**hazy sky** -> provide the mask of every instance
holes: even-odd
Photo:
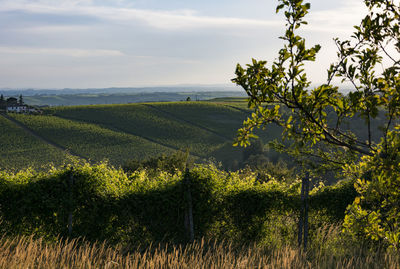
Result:
[[[273,62],[283,42],[277,38],[284,33],[283,13],[275,14],[276,0],[266,0],[85,0],[0,0],[0,87],[73,88],[118,87],[188,84],[229,84],[234,75],[236,63],[246,64],[250,62],[252,57]],[[329,63],[335,60],[336,55],[333,37],[348,37],[353,31],[352,26],[359,23],[366,11],[361,0],[312,0],[310,13],[306,19],[309,23],[301,32],[307,39],[308,45],[319,44],[323,46],[316,63],[307,66],[314,83],[324,81]]]

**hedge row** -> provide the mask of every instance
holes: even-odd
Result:
[[[246,241],[262,241],[271,233],[268,224],[277,219],[295,222],[299,205],[299,182],[290,185],[273,181],[266,183],[257,183],[255,175],[223,172],[211,165],[199,165],[187,173],[178,172],[174,175],[164,172],[149,176],[145,169],[128,175],[120,169],[113,168],[106,163],[94,165],[84,164],[65,167],[44,172],[37,172],[31,169],[15,173],[0,171],[0,212],[2,233],[19,234],[36,234],[50,239],[60,236],[84,237],[89,240],[106,240],[112,243],[145,244],[164,241],[173,242],[183,242],[187,240],[187,200],[185,178],[189,180],[193,208],[194,231],[197,238],[205,236]],[[354,200],[355,192],[351,182],[332,187],[325,187],[311,195],[311,215],[320,216],[331,221],[340,221],[343,217],[346,206]],[[293,233],[282,226],[281,233]],[[72,222],[72,232],[68,230],[68,224]]]

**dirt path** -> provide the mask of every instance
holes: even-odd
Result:
[[[42,141],[43,142],[48,144],[60,150],[65,152],[70,155],[78,157],[82,159],[88,160],[87,158],[76,153],[60,145],[53,142],[38,134],[28,127],[15,119],[11,117],[10,117],[6,114],[0,113],[1,116],[12,122],[21,128],[29,134]]]

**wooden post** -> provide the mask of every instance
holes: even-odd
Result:
[[[310,182],[308,174],[306,177],[305,186],[305,195],[304,216],[304,242],[303,246],[305,251],[307,249],[308,233],[308,217],[309,205],[308,201],[309,195],[309,186]]]
[[[301,202],[300,215],[298,227],[298,244],[300,248],[302,244],[305,251],[307,247],[308,235],[308,217],[309,205],[308,201],[309,195],[309,187],[310,181],[308,173],[307,175],[302,178],[301,193]]]
[[[303,234],[303,230],[304,212],[304,195],[305,189],[304,178],[302,178],[301,191],[301,199],[300,210],[298,228],[298,242],[299,248],[302,244]]]
[[[72,235],[72,231],[73,213],[73,187],[74,183],[73,172],[73,168],[71,168],[68,184],[69,188],[69,205],[68,224],[68,235],[70,236]]]
[[[186,202],[187,204],[187,208],[185,214],[185,223],[186,229],[189,239],[190,243],[194,240],[194,231],[193,214],[192,199],[190,185],[191,185],[190,178],[189,168],[187,166],[186,169],[184,177],[185,197]]]

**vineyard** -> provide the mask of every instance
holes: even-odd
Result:
[[[195,92],[175,93],[156,93],[140,93],[138,88],[111,88],[105,96],[100,89],[63,89],[57,93],[80,92],[76,95],[55,95],[56,90],[42,90],[49,95],[33,97],[32,101],[52,100],[43,109],[30,109],[21,93],[17,99],[0,93],[0,268],[400,268],[400,49],[400,1],[364,0],[366,15],[353,29],[353,34],[346,39],[334,38],[337,58],[327,67],[327,77],[319,76],[317,83],[306,69],[315,61],[325,42],[318,29],[312,26],[306,32],[321,44],[310,44],[298,29],[308,24],[305,18],[312,5],[301,0],[279,0],[275,12],[283,11],[286,29],[279,39],[283,46],[274,57],[265,60],[252,58],[249,63],[237,63],[231,82],[243,90],[224,99],[225,93],[206,93],[199,97]],[[187,62],[188,51],[183,45],[182,56],[163,54],[155,69],[160,55],[132,53],[116,46],[114,51],[126,59],[143,58],[142,72],[149,66],[156,78],[164,64],[178,63],[189,68],[178,76],[187,80],[196,77],[207,83],[207,73],[219,74],[209,68],[199,76],[190,75],[190,66],[206,67],[201,60],[212,59],[206,64],[219,69],[218,57],[193,57]],[[225,28],[217,17],[188,15],[197,22],[189,27],[180,27],[178,22],[188,14],[172,14],[178,26],[164,29],[177,34],[214,25],[226,32],[228,36],[242,36],[237,22]],[[35,13],[45,9],[47,15],[67,15],[75,11],[83,18],[101,6],[77,4],[56,9],[45,4],[35,5]],[[358,14],[360,6],[339,4],[334,7],[319,5],[318,12],[347,23],[347,12]],[[73,52],[95,63],[107,55],[107,66],[118,59],[114,53],[79,53]],[[78,69],[80,75],[90,74],[100,85],[116,72],[99,79],[96,68],[87,74],[83,58]],[[133,16],[140,14],[121,4],[106,14],[101,12],[96,18],[105,18],[114,11],[122,11]],[[324,16],[318,16],[321,28],[340,29]],[[47,83],[55,83],[59,78],[55,69],[63,66],[63,60],[60,65],[48,65],[52,78]],[[43,55],[52,51],[51,56],[65,55],[56,48],[40,50]],[[38,50],[20,46],[29,59]],[[255,45],[249,34],[247,39],[231,45]],[[212,13],[228,12],[222,6]],[[74,104],[69,107],[50,107],[54,105]],[[228,50],[221,57],[230,59]],[[146,76],[136,76],[146,83]],[[145,26],[158,28],[153,22]],[[172,72],[167,81],[175,80]],[[166,80],[162,76],[152,82]],[[85,83],[77,79],[69,83]],[[257,25],[246,23],[249,29]],[[235,55],[243,55],[235,48]]]
[[[229,167],[235,162],[241,162],[243,157],[243,149],[232,146],[236,131],[248,115],[247,111],[233,106],[231,102],[177,102],[173,103],[158,103],[115,105],[78,106],[49,108],[44,111],[44,115],[31,115],[9,114],[12,119],[32,133],[22,132],[24,138],[34,134],[41,138],[36,144],[24,142],[15,135],[15,128],[20,128],[10,121],[0,134],[1,141],[5,144],[3,154],[7,154],[7,165],[2,165],[2,168],[23,168],[29,166],[37,167],[50,161],[56,164],[61,164],[65,160],[63,151],[67,151],[71,154],[83,159],[94,161],[108,160],[115,165],[120,165],[129,160],[141,160],[162,155],[169,155],[177,150],[189,151],[191,155],[199,161],[204,161],[212,158],[218,162],[222,162],[224,166]],[[30,160],[23,151],[35,151],[38,161],[20,161],[25,159]],[[57,155],[46,154],[49,150],[60,153]],[[246,105],[246,103],[235,100],[234,104]],[[10,136],[15,137],[10,146],[8,141]],[[36,136],[31,138],[31,140],[37,140]],[[269,138],[264,137],[266,142]]]
[[[163,112],[146,105],[140,104],[138,105],[89,106],[87,107],[66,107],[56,111],[54,115],[71,119],[98,124],[106,128],[119,130],[127,133],[141,136],[161,144],[169,146],[176,149],[184,149],[189,148],[191,153],[203,157],[207,157],[212,151],[216,150],[226,141],[222,138],[201,128],[192,125],[174,118]]]
[[[237,126],[240,126],[248,113],[231,107],[219,104],[194,102],[188,103],[167,103],[158,103],[151,106],[159,111],[171,116],[205,128],[229,140],[233,140],[237,130]]]
[[[188,102],[60,107],[46,109],[43,115],[10,114],[0,117],[0,144],[3,149],[0,164],[0,194],[1,214],[0,231],[11,238],[31,234],[30,245],[42,240],[47,244],[61,239],[86,238],[76,246],[106,241],[111,250],[120,247],[138,254],[158,244],[158,250],[165,258],[169,253],[169,247],[163,248],[164,244],[189,246],[188,207],[191,211],[194,243],[206,240],[216,240],[211,247],[230,248],[223,242],[237,242],[241,244],[254,244],[251,254],[240,249],[224,254],[225,264],[236,264],[236,260],[245,255],[249,267],[268,256],[257,254],[262,251],[283,256],[276,261],[268,259],[262,262],[274,264],[287,263],[287,268],[302,268],[311,262],[328,268],[338,264],[351,268],[366,264],[366,268],[381,264],[381,259],[387,259],[386,264],[397,267],[397,256],[385,251],[386,245],[373,256],[368,240],[356,249],[347,247],[357,245],[357,239],[340,232],[347,208],[357,196],[353,178],[347,178],[331,186],[313,184],[310,191],[309,204],[309,251],[303,255],[296,244],[300,205],[300,179],[287,167],[274,164],[272,170],[254,170],[250,168],[235,171],[228,166],[236,162],[242,162],[252,154],[256,161],[264,160],[260,153],[272,160],[278,154],[267,150],[265,145],[259,144],[261,151],[249,152],[242,148],[231,146],[237,130],[249,114],[245,102],[234,99],[209,102]],[[172,153],[187,147],[192,159],[199,164],[190,165],[190,170],[184,172],[185,161]],[[264,143],[279,137],[279,129],[275,127],[257,133]],[[197,262],[202,260],[202,244],[193,253]],[[359,252],[367,258],[356,261],[348,258]],[[213,158],[226,166],[220,169],[206,158]],[[20,250],[18,255],[29,255],[29,264],[38,257]],[[361,123],[354,118],[349,121],[349,127],[356,128]],[[221,264],[216,257],[210,255],[206,263]],[[178,260],[190,258],[185,249]],[[191,194],[191,207],[188,206],[187,192]],[[147,159],[147,167],[136,163]],[[102,260],[85,261],[102,265]],[[14,253],[5,246],[3,253]],[[162,155],[170,156],[165,159],[154,158]],[[38,169],[18,170],[30,166]],[[2,264],[11,265],[8,258]],[[123,254],[119,260],[127,259]],[[310,258],[317,255],[318,259]]]
[[[66,157],[66,153],[44,142],[28,133],[23,129],[17,126],[9,120],[1,116],[0,117],[0,130],[2,130],[0,134],[0,146],[1,150],[0,155],[0,167],[8,169],[14,169],[20,167],[26,167],[31,165],[37,167],[52,162],[57,165],[62,164]]]
[[[171,150],[158,144],[153,143],[142,138],[129,134],[106,129],[94,124],[85,123],[68,120],[52,116],[38,116],[15,114],[12,117],[26,126],[42,137],[70,151],[72,154],[85,159],[96,161],[100,161],[104,159],[108,159],[113,163],[120,163],[129,158],[140,159],[150,155],[155,155],[159,152],[165,152],[167,155]]]
[[[28,132],[20,130],[18,126],[8,120],[2,119],[3,130],[0,134],[0,143],[4,143],[2,154],[2,168],[22,168],[30,166],[38,167],[51,161],[55,164],[62,164],[65,160],[65,151],[80,158],[93,161],[109,160],[113,165],[123,165],[126,161],[135,160],[142,160],[163,155],[169,155],[177,150],[188,151],[199,163],[211,159],[217,162],[221,162],[226,169],[236,169],[243,166],[245,159],[243,148],[232,146],[237,130],[250,114],[250,110],[246,109],[247,103],[244,99],[232,98],[225,99],[216,99],[211,102],[173,102],[118,105],[103,105],[60,107],[49,108],[44,111],[44,115],[29,115],[9,114],[10,117],[42,139],[42,141]],[[276,126],[269,126],[267,130],[256,131],[264,144],[280,137],[281,129]],[[356,118],[349,121],[348,126],[356,133],[363,133],[362,122]],[[264,155],[269,159],[275,161],[288,158],[264,147]],[[381,119],[379,117],[372,122],[372,130],[376,130]],[[379,142],[379,131],[374,131],[372,138]],[[38,157],[32,161],[27,161],[30,153]]]

